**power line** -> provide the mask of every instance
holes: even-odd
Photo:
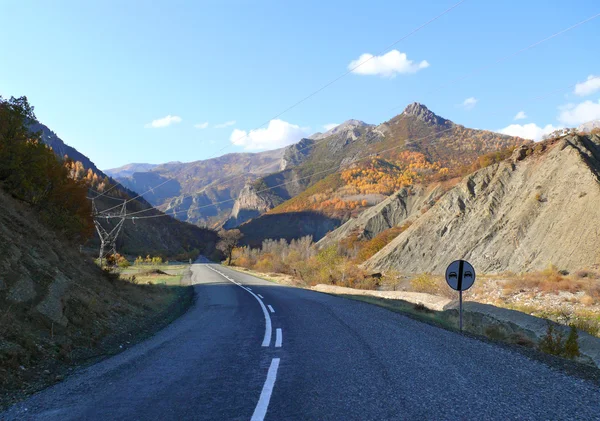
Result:
[[[156,208],[151,208],[129,214],[127,219],[143,219],[177,215],[181,213],[186,213],[192,210],[197,210],[225,203],[237,200],[235,199],[227,199],[222,201],[216,202],[210,204],[197,207],[193,207],[186,210],[143,217],[138,217],[132,216],[140,213],[155,209]],[[308,179],[321,174],[338,171],[343,168],[341,164],[337,167],[317,172],[311,175],[293,180],[257,191],[256,193],[261,193],[296,182],[300,180]],[[375,152],[378,154],[385,153],[405,146],[410,142],[417,142],[452,130],[454,127],[449,128],[421,138],[413,139],[405,139],[403,144],[379,151]],[[575,86],[574,84],[567,87],[554,90],[546,94],[529,99],[532,100],[538,100],[554,94],[559,91],[569,89]],[[372,156],[366,156],[352,161],[347,165],[351,165],[355,163],[371,157]],[[442,159],[435,149],[432,149],[427,152],[433,152],[436,156],[438,160]],[[321,142],[330,139],[326,138],[321,140]]]
[[[109,199],[123,201],[127,199],[113,197],[111,196],[106,196],[107,191],[103,193],[101,193],[89,187],[88,188],[90,191],[97,194],[97,196],[93,197],[86,196],[86,198],[90,200],[94,200],[104,196]],[[115,184],[111,189],[117,186]]]
[[[319,93],[368,62],[377,56],[372,56],[346,71],[346,72],[332,80],[282,111],[259,126],[238,139],[235,141],[239,141],[247,137],[253,132],[264,127],[270,123],[270,121],[276,119]],[[466,1],[467,0],[461,0],[433,18],[418,27],[394,42],[377,54],[381,55],[402,41],[413,35],[451,11]],[[156,188],[160,187],[175,179],[169,179],[154,187],[124,202],[128,203],[140,197]],[[219,150],[212,156],[207,159],[211,159],[224,150],[230,147],[235,142],[232,142]],[[117,206],[107,209],[103,213],[118,208],[118,204]]]
[[[164,213],[157,215],[145,216],[139,217],[131,216],[141,212],[132,213],[128,215],[127,219],[145,219],[162,217],[167,216],[172,216],[177,214],[205,208],[233,201],[237,199],[227,199],[221,201],[201,206],[188,209],[184,211],[180,211],[171,213]],[[307,176],[298,178],[263,189],[256,191],[256,193],[261,193],[302,180],[311,178],[318,175],[330,172],[335,172],[341,170],[343,166],[341,163],[339,166],[316,172]],[[405,143],[390,148],[375,152],[373,153],[380,154],[385,153],[403,147],[405,147],[407,142],[417,142],[453,130],[454,126],[450,128],[433,133],[427,136],[415,139],[405,139]],[[354,160],[346,165],[348,166],[352,165],[363,160],[372,158],[372,152],[368,155]]]
[[[493,62],[480,67],[471,72],[452,80],[426,93],[427,94],[435,93],[444,88],[461,81],[509,59],[513,57],[536,47],[543,43],[580,26],[596,18],[600,17],[600,12],[567,28],[553,34],[524,48],[501,58]],[[402,107],[400,106],[390,109],[395,110]]]

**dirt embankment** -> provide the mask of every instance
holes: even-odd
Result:
[[[598,262],[600,247],[597,236],[600,225],[600,138],[596,135],[583,136],[571,135],[563,138],[517,149],[511,159],[489,166],[469,176],[442,197],[432,208],[416,219],[412,225],[364,264],[369,270],[384,272],[396,268],[408,273],[443,273],[448,263],[458,258],[468,259],[479,271],[487,273],[510,271],[517,273],[544,269],[551,263],[562,269],[572,271],[588,267]]]
[[[46,229],[28,207],[0,192],[0,408],[63,378],[78,365],[90,363],[102,357],[126,348],[131,344],[170,322],[190,305],[193,294],[191,288],[178,286],[138,285],[123,281],[104,273],[90,260],[79,253],[77,245],[69,243],[55,233]]]

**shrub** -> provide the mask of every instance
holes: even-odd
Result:
[[[414,278],[410,281],[411,287],[414,291],[432,294],[438,294],[440,291],[439,282],[433,277],[429,273],[424,273]]]
[[[580,356],[578,341],[578,335],[576,327],[573,325],[571,325],[569,334],[564,347],[564,355],[566,358],[573,359]]]
[[[121,268],[126,268],[130,266],[130,262],[124,257],[123,256],[119,256],[117,260],[117,265]]]
[[[556,331],[554,325],[549,321],[547,325],[547,330],[545,335],[540,341],[538,346],[540,351],[552,355],[561,356],[564,352],[564,336],[561,331]]]
[[[540,351],[553,355],[570,359],[574,359],[580,355],[580,352],[578,342],[578,334],[576,326],[572,323],[570,326],[569,334],[565,342],[563,333],[555,329],[554,325],[550,322],[548,322],[546,335],[541,339],[538,346]]]

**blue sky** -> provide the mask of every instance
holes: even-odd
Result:
[[[353,118],[376,124],[389,120],[412,101],[422,102],[439,115],[469,127],[498,130],[514,125],[511,132],[538,136],[545,130],[600,118],[600,83],[589,75],[600,75],[600,57],[596,51],[600,33],[600,17],[523,53],[459,81],[454,80],[600,12],[600,5],[596,0],[501,1],[469,0],[392,48],[398,50],[383,58],[377,57],[360,68],[363,74],[352,73],[270,123],[266,130],[243,136],[342,73],[364,54],[377,55],[395,41],[454,4],[459,0],[407,1],[185,1],[25,1],[0,3],[3,33],[14,35],[0,37],[0,96],[27,95],[41,121],[104,169],[134,162],[192,161],[232,152],[260,150],[288,144],[303,135],[323,130],[323,126]],[[527,117],[514,120],[521,110]]]

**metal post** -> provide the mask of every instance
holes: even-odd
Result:
[[[463,290],[459,291],[459,325],[460,331],[462,334],[463,328],[463,304],[462,295],[462,291]]]

